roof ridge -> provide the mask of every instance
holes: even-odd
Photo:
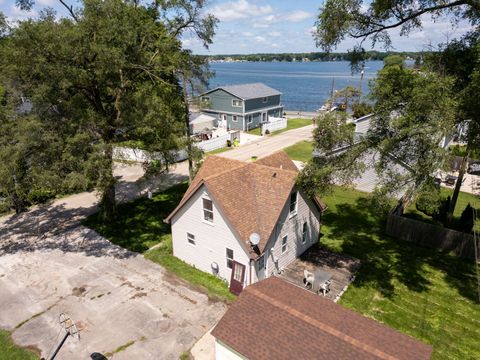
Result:
[[[280,168],[272,166],[270,166],[254,162],[252,163],[245,163],[248,165],[253,165],[262,167],[275,170],[278,171],[278,170],[281,171],[290,173],[294,174],[298,174],[298,171],[290,170],[284,168]]]
[[[212,179],[219,176],[232,171],[237,170],[243,167],[248,166],[248,163],[241,162],[239,161],[241,163],[236,166],[229,169],[226,169],[222,171],[211,175],[206,177],[202,178],[203,181],[208,181],[206,180]],[[236,159],[235,161],[237,161]]]
[[[249,293],[266,302],[284,311],[298,319],[311,325],[322,331],[326,332],[333,336],[358,348],[375,356],[385,360],[394,360],[398,358],[374,347],[364,343],[347,334],[305,314],[302,312],[266,294],[255,287],[249,286],[244,291]]]

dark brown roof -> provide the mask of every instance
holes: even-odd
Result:
[[[432,351],[432,347],[344,307],[329,300],[276,277],[270,277],[245,289],[219,322],[212,332],[214,337],[251,360],[276,359],[384,359],[415,360],[429,359]]]
[[[216,156],[208,156],[177,207],[168,217],[165,221],[169,222],[174,215],[202,185],[206,186],[215,203],[221,210],[240,238],[244,247],[254,258],[264,251],[266,244],[287,201],[294,186],[298,171],[293,163],[284,152],[278,152],[252,163],[243,162]],[[262,237],[258,246],[259,253],[252,252],[248,242],[250,235],[255,232]]]

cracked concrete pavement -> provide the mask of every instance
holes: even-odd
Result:
[[[12,338],[19,345],[29,347],[47,357],[63,335],[58,320],[59,313],[67,313],[76,321],[80,329],[81,341],[69,338],[56,359],[90,359],[94,353],[108,354],[111,359],[176,359],[217,323],[226,310],[226,304],[211,301],[202,293],[141,255],[118,247],[80,223],[81,219],[98,210],[96,193],[87,192],[66,197],[47,205],[33,207],[28,213],[0,218],[0,328],[12,331]],[[118,178],[117,199],[122,202],[144,195],[148,189],[157,190],[185,180],[188,173],[187,164],[183,162],[175,166],[170,173],[150,181],[142,181],[143,170],[140,165],[117,164],[115,173]],[[312,126],[265,138],[221,155],[240,160],[247,160],[254,155],[261,157],[310,137]],[[127,346],[123,351],[114,353],[120,346]]]

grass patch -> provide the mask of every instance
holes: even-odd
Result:
[[[2,330],[0,330],[0,359],[5,360],[35,360],[39,359],[37,354],[29,350],[20,347],[14,344],[11,338],[10,332]]]
[[[235,298],[228,290],[226,283],[220,279],[194,268],[172,255],[171,226],[162,222],[178,204],[188,186],[186,182],[174,186],[164,191],[154,194],[153,199],[141,198],[119,205],[117,218],[113,223],[103,224],[97,214],[93,214],[84,221],[84,225],[93,229],[113,243],[135,252],[144,253],[146,258],[161,265],[181,278],[203,289],[209,296],[229,302]],[[155,245],[158,245],[153,250],[146,251]]]
[[[208,153],[206,154],[213,155],[225,152],[233,149],[235,147],[231,146],[233,147],[226,147],[228,146],[221,148],[207,152]]]
[[[112,356],[117,353],[121,352],[125,350],[129,347],[135,343],[136,342],[132,340],[120,346],[114,350],[115,351],[105,353],[104,356],[108,358]]]
[[[252,129],[246,132],[252,135],[262,136],[261,135],[261,126],[258,127],[253,129]]]
[[[432,359],[480,359],[480,313],[477,301],[475,269],[473,263],[389,237],[384,234],[384,223],[375,206],[371,204],[366,193],[349,189],[337,188],[332,194],[323,198],[329,207],[323,218],[321,244],[334,251],[348,254],[361,259],[362,265],[355,280],[341,299],[341,304],[388,325],[432,345],[434,350]]]
[[[301,141],[297,143],[284,149],[284,150],[291,159],[305,162],[309,161],[312,157],[313,147],[313,143],[310,141]]]
[[[281,129],[273,132],[272,133],[271,135],[275,135],[291,130],[310,125],[313,123],[311,119],[295,118],[291,118],[293,119],[288,119],[287,123],[287,127],[285,129]]]
[[[457,201],[453,216],[452,228],[456,229],[460,228],[459,222],[462,213],[468,204],[478,209],[480,208],[480,197],[476,195],[464,192],[460,192]],[[438,225],[443,226],[442,224],[416,209],[415,203],[412,203],[405,211],[405,216],[422,221]],[[453,195],[453,189],[442,187],[441,190],[441,194],[442,198],[446,198]],[[476,221],[474,229],[480,233],[480,221]]]

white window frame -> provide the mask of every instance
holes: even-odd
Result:
[[[262,101],[263,103],[267,103],[268,101],[268,97],[263,97]]]
[[[294,216],[297,214],[298,208],[298,191],[295,191],[291,193],[289,203],[289,211],[290,217]],[[293,210],[292,208],[292,204],[293,204],[292,200],[292,196],[295,195],[295,203],[294,201],[295,206]]]
[[[232,115],[232,121],[234,122],[238,122],[238,116],[236,115]]]
[[[188,232],[187,233],[187,241],[190,245],[194,246],[196,245],[195,236],[195,235]]]
[[[226,265],[228,269],[232,269],[233,267],[234,256],[234,252],[233,249],[226,248]],[[229,250],[231,253],[231,257],[229,257]]]
[[[202,198],[203,219],[203,221],[210,223],[213,223],[214,218],[213,207],[213,201],[210,199],[206,198]],[[206,208],[205,205],[205,201],[210,202],[211,204],[211,209]],[[211,219],[209,219],[206,215],[208,214],[206,213],[211,213]]]
[[[282,255],[286,253],[288,250],[288,235],[284,235],[282,238],[281,247],[281,253]]]
[[[308,222],[304,221],[302,227],[302,244],[305,244],[307,242],[308,232]]]
[[[242,100],[234,99],[232,99],[232,107],[242,107],[243,105]],[[235,105],[236,102],[239,105]]]

